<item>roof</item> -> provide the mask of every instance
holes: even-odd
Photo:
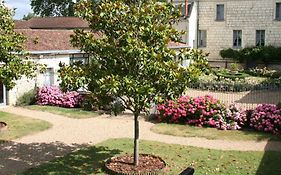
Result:
[[[169,48],[175,49],[179,48],[177,49],[184,48],[189,48],[190,46],[189,45],[185,43],[179,42],[170,41],[169,44]]]
[[[35,51],[64,50],[77,50],[77,48],[75,48],[71,45],[70,40],[70,35],[74,33],[72,30],[46,30],[26,29],[16,29],[16,32],[21,33],[27,37],[27,40],[25,44],[25,49],[29,51]]]
[[[42,18],[40,17],[36,17],[26,21],[24,20],[15,20],[15,29],[66,29],[89,28],[87,21],[77,17],[46,17]]]
[[[75,33],[71,30],[49,30],[29,29],[16,29],[17,33],[21,33],[27,37],[27,40],[25,44],[25,49],[29,51],[56,51],[79,50],[79,48],[74,48],[70,42],[70,35],[74,34]],[[176,42],[169,42],[169,47],[174,49],[187,48],[188,46],[187,44]],[[95,35],[97,38],[99,35],[97,32]]]

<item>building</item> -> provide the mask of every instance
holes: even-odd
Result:
[[[16,86],[12,89],[8,91],[6,90],[4,85],[0,83],[0,106],[7,105],[12,105],[16,104],[18,98],[22,96],[26,92],[36,87],[49,86],[59,86],[59,79],[57,71],[59,70],[59,64],[60,62],[68,65],[76,61],[85,61],[88,59],[88,55],[82,52],[77,48],[73,47],[70,42],[70,35],[74,34],[73,29],[89,29],[87,22],[75,17],[49,17],[47,18],[33,18],[27,21],[15,21],[15,28],[16,32],[21,33],[27,37],[27,40],[25,44],[25,48],[29,53],[29,57],[33,60],[38,63],[45,64],[47,68],[46,72],[43,74],[38,74],[37,78],[31,79],[23,78],[16,82]],[[185,43],[170,42],[169,47],[176,50],[189,47]],[[95,37],[99,37],[99,33],[95,33]]]
[[[87,22],[75,17],[56,17],[52,18],[34,18],[27,21],[17,20],[15,22],[15,32],[21,33],[27,37],[27,40],[25,44],[25,48],[29,53],[29,57],[38,63],[45,64],[47,68],[46,72],[43,74],[38,74],[37,78],[32,79],[22,78],[16,82],[16,86],[12,89],[8,91],[6,90],[4,85],[0,83],[0,105],[12,105],[16,104],[17,99],[21,96],[26,92],[37,87],[44,86],[59,85],[59,80],[57,72],[60,62],[64,63],[68,66],[72,61],[81,60],[85,60],[88,56],[82,53],[81,53],[79,49],[72,46],[70,42],[70,35],[73,34],[73,29],[82,28],[86,29],[89,28]]]
[[[250,46],[265,46],[263,45],[281,46],[281,0],[193,0],[189,2],[192,4],[188,21],[189,21],[189,27],[188,31],[189,35],[189,39],[188,44],[193,48],[198,48],[210,53],[209,60],[218,66],[222,62],[223,62],[219,55],[219,51],[226,48],[233,48],[238,49]]]
[[[182,35],[182,42],[188,44],[189,40],[189,19],[190,13],[189,13],[192,7],[192,4],[190,0],[168,0],[168,2],[171,2],[175,4],[175,7],[179,9],[181,13],[181,16],[179,21],[174,27],[179,31],[183,31],[186,33]]]

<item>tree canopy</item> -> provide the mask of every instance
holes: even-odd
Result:
[[[21,78],[23,76],[32,77],[36,76],[38,65],[33,62],[29,61],[24,57],[23,44],[25,41],[25,37],[22,35],[14,31],[14,22],[12,18],[13,12],[6,7],[0,2],[0,34],[1,32],[0,39],[0,81],[3,82],[8,89],[12,88],[15,84],[15,81]]]
[[[161,3],[154,0],[101,0],[97,2],[87,1],[82,1],[76,6],[77,15],[88,21],[92,31],[76,30],[72,38],[72,43],[83,51],[91,55],[91,63],[83,67],[85,68],[80,67],[79,72],[84,75],[83,80],[76,84],[83,82],[87,83],[89,90],[98,97],[104,98],[105,96],[117,97],[122,100],[124,107],[134,113],[135,119],[135,144],[134,155],[135,165],[138,165],[138,148],[139,128],[138,117],[140,113],[146,111],[148,104],[154,100],[156,100],[176,97],[182,94],[191,78],[199,71],[193,66],[186,68],[179,65],[182,59],[188,57],[188,50],[181,50],[176,60],[176,51],[168,47],[169,41],[179,41],[181,33],[173,28],[173,24],[177,22],[180,16],[180,12],[170,3]],[[74,80],[63,74],[62,80],[70,81]],[[96,38],[93,32],[98,32],[100,35]],[[70,69],[62,68],[65,74]],[[77,69],[77,64],[73,67]]]
[[[33,13],[30,13],[29,11],[29,13],[23,16],[22,20],[26,20],[26,21],[32,18],[36,17],[37,16]]]
[[[74,8],[75,2],[72,1],[74,0],[31,0],[31,7],[35,15],[38,15],[42,17],[49,16],[74,16]]]

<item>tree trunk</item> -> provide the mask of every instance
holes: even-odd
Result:
[[[139,118],[139,113],[135,113],[134,116],[134,125],[135,123],[134,132],[135,130],[134,135],[134,165],[137,166],[139,165],[139,121],[138,116]]]

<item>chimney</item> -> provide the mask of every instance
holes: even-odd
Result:
[[[185,0],[185,16],[186,18],[189,14],[188,7],[188,0]]]

